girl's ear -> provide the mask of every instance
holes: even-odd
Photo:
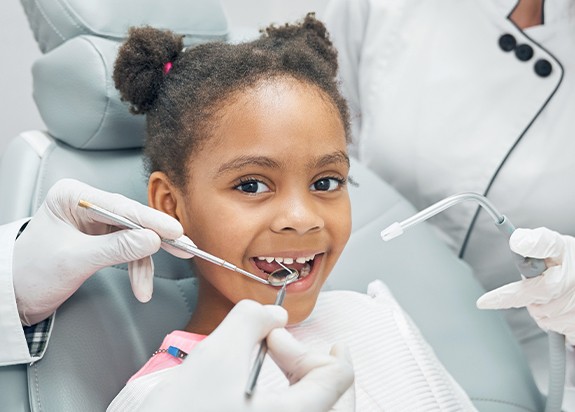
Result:
[[[151,174],[148,184],[148,202],[149,206],[168,214],[181,222],[180,216],[178,216],[178,201],[180,201],[180,193],[163,172],[156,171]]]

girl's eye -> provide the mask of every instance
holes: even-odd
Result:
[[[342,179],[336,178],[322,178],[313,183],[310,187],[311,190],[316,191],[333,191],[338,189],[346,182]]]
[[[245,193],[254,194],[267,192],[271,190],[263,183],[259,181],[255,180],[249,180],[240,183],[240,184],[234,188]]]

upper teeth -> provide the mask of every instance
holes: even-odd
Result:
[[[258,260],[265,260],[269,263],[270,263],[275,260],[277,262],[287,264],[293,264],[294,260],[298,263],[302,264],[306,262],[314,259],[315,255],[311,255],[311,256],[292,258],[272,257],[257,257]]]

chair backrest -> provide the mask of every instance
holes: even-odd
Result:
[[[4,222],[33,214],[43,200],[48,189],[60,178],[72,177],[108,191],[118,192],[145,203],[146,183],[142,168],[140,150],[144,135],[143,118],[130,115],[112,85],[111,72],[118,43],[129,25],[147,23],[189,34],[192,42],[225,35],[225,18],[218,1],[176,0],[150,1],[23,0],[34,32],[46,54],[34,66],[34,96],[49,131],[25,132],[13,139],[0,162],[0,219]],[[381,229],[414,213],[414,209],[395,191],[360,164],[353,161],[351,174],[360,186],[350,188],[353,216],[353,232],[349,243],[326,285],[326,289],[350,289],[364,292],[368,281],[383,279],[419,327],[449,371],[469,395],[480,411],[542,410],[542,400],[519,348],[499,313],[478,311],[473,304],[482,291],[468,267],[454,256],[424,224],[395,241],[385,244],[378,237]],[[102,411],[133,373],[142,365],[168,332],[184,326],[195,306],[195,283],[187,263],[166,255],[155,256],[156,272],[154,297],[149,304],[141,305],[132,297],[125,267],[107,268],[94,275],[58,310],[49,347],[43,359],[31,365],[20,365],[0,368],[0,407],[10,411]],[[66,19],[58,10],[65,10]]]

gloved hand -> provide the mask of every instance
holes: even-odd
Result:
[[[174,412],[194,410],[206,412],[232,411],[239,412],[328,411],[353,382],[353,370],[346,349],[335,345],[330,354],[311,354],[284,329],[271,329],[283,327],[287,321],[287,313],[282,307],[271,305],[263,306],[253,301],[245,300],[238,303],[214,332],[192,350],[182,365],[167,372],[163,381],[146,397],[142,411],[159,411],[168,409]],[[256,389],[252,397],[247,399],[244,392],[251,366],[251,356],[254,349],[267,334],[269,353],[290,380],[291,386],[280,392],[269,392]]]
[[[544,258],[548,269],[540,276],[535,277],[508,284],[487,293],[480,297],[477,302],[477,307],[481,309],[501,309],[526,306],[530,314],[541,328],[545,330],[558,332],[565,335],[567,340],[571,345],[575,345],[575,238],[552,231],[544,227],[532,230],[528,229],[517,229],[512,235],[509,243],[512,250],[521,255],[538,258]]]
[[[174,239],[182,236],[183,230],[179,222],[167,215],[118,194],[107,193],[75,180],[67,179],[58,182],[51,189],[42,205],[15,242],[13,260],[13,275],[17,304],[22,323],[26,325],[34,324],[48,317],[70,296],[75,292],[88,277],[103,267],[128,262],[132,288],[137,299],[145,303],[151,298],[153,286],[153,265],[150,255],[158,251],[161,243],[160,237]],[[78,206],[80,198],[128,218],[151,230],[120,230],[111,222],[93,212]]]

